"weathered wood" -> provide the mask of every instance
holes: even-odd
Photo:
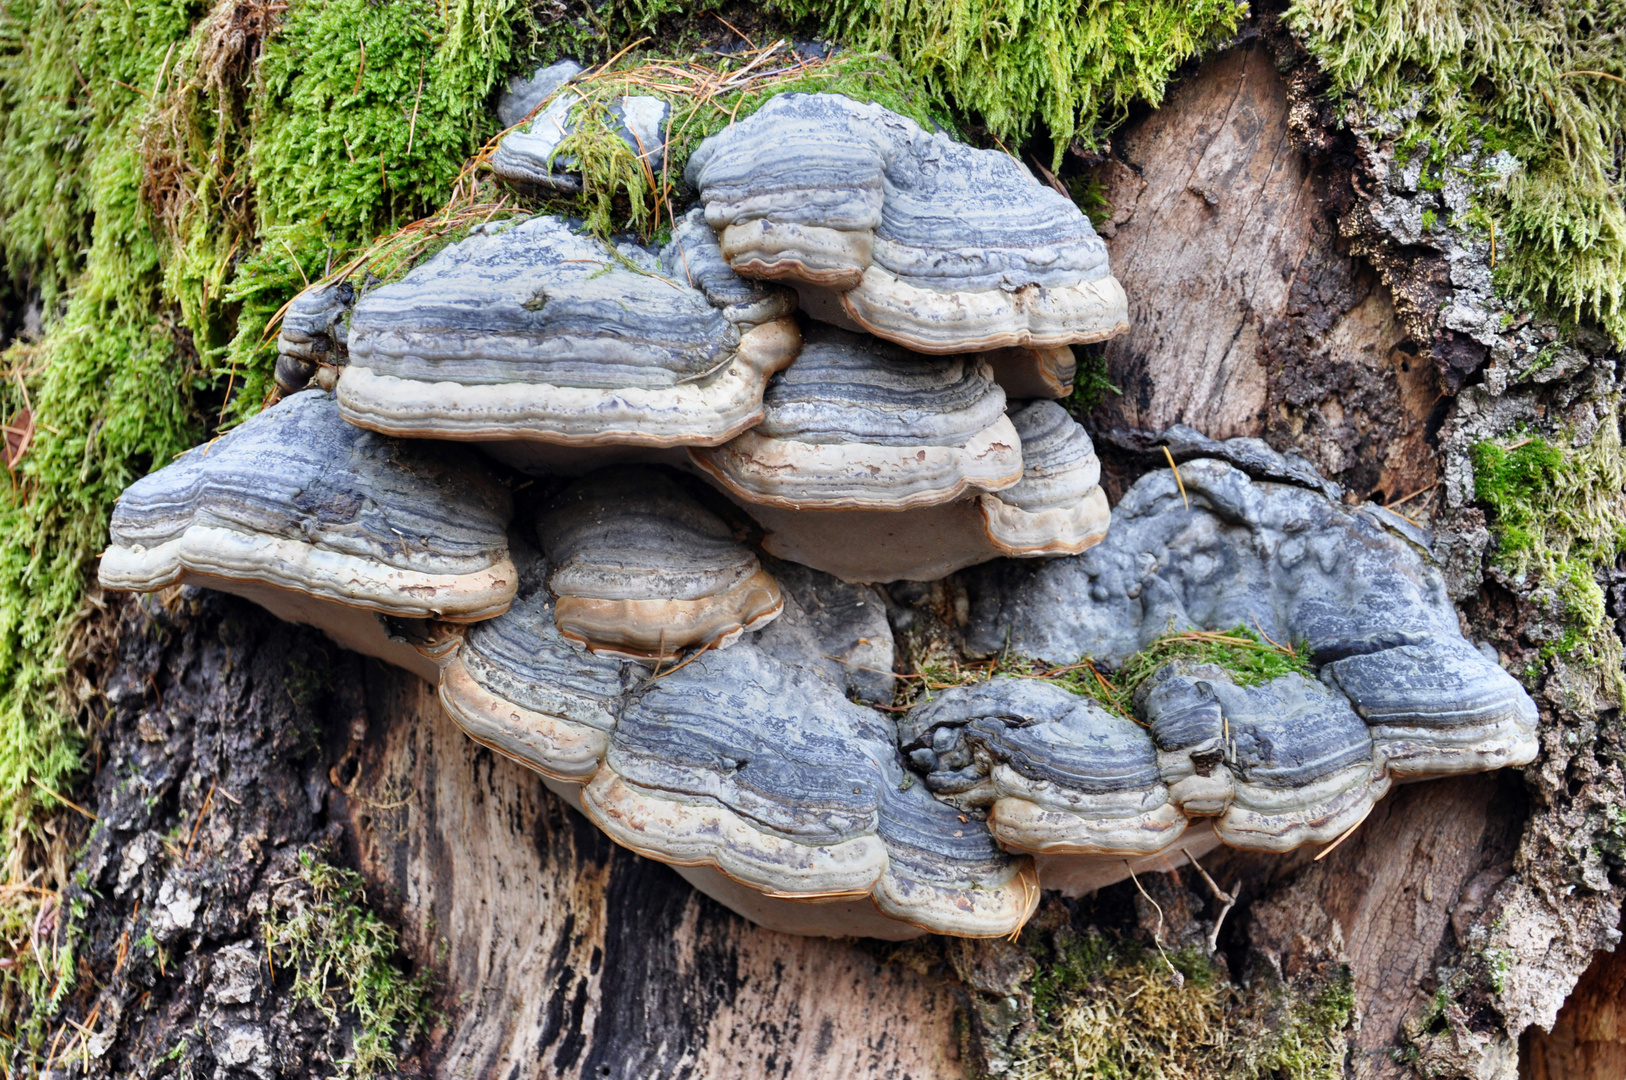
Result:
[[[1348,964],[1361,1019],[1351,1063],[1357,1077],[1374,1078],[1410,1075],[1391,1051],[1400,1042],[1403,1023],[1427,1003],[1435,985],[1433,968],[1452,939],[1454,922],[1469,920],[1497,882],[1506,877],[1524,813],[1516,779],[1490,774],[1405,785],[1390,794],[1341,846],[1319,861],[1303,851],[1271,868],[1246,857],[1233,857],[1237,870],[1266,873],[1270,882],[1255,882],[1267,897],[1252,907],[1251,943],[1285,972],[1327,958]]]
[[[1266,47],[1255,42],[1218,54],[1173,90],[1166,104],[1120,134],[1121,157],[1098,170],[1113,215],[1105,227],[1114,270],[1129,295],[1131,330],[1105,348],[1109,377],[1124,393],[1103,402],[1101,422],[1157,430],[1179,421],[1215,438],[1269,433],[1281,448],[1298,448],[1326,473],[1362,494],[1392,502],[1434,482],[1439,472],[1428,426],[1441,396],[1433,367],[1408,344],[1388,291],[1371,270],[1343,252],[1330,204],[1336,200],[1330,168],[1312,163],[1289,143],[1289,93]]]
[[[427,684],[394,670],[368,665],[367,722],[340,774],[354,774],[343,809],[358,863],[399,917],[409,953],[442,969],[450,1026],[440,1035],[438,1075],[449,1077],[777,1077],[839,1080],[855,1076],[934,1078],[961,1075],[951,1028],[954,1002],[946,983],[877,958],[850,942],[786,936],[757,928],[692,890],[672,870],[618,848],[543,786],[539,776],[474,743],[447,719]]]
[[[1626,1075],[1626,949],[1617,948],[1614,952],[1600,953],[1573,990],[1550,1034],[1534,1027],[1527,1034],[1521,1049],[1521,1077],[1525,1080],[1618,1080]]]
[[[1310,248],[1317,193],[1308,166],[1288,142],[1285,91],[1265,49],[1252,44],[1220,55],[1172,93],[1167,105],[1122,138],[1124,160],[1106,171],[1106,196],[1114,211],[1107,233],[1113,269],[1129,296],[1131,330],[1106,347],[1110,376],[1125,393],[1116,403],[1124,423],[1156,430],[1182,421],[1217,439],[1263,431],[1267,383],[1260,346],[1265,325],[1285,313],[1292,274]]]

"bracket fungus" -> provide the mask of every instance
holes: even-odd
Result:
[[[954,462],[950,450],[932,442],[957,415],[952,406],[966,399],[966,385],[986,384],[986,367],[966,360],[959,380],[948,388],[949,407],[921,416],[933,403],[919,386],[932,370],[924,361],[895,361],[913,381],[895,381],[886,348],[841,332],[810,330],[802,361],[769,385],[765,425],[720,448],[691,452],[694,458],[767,532],[762,547],[772,555],[822,570],[852,583],[934,579],[1002,555],[1030,558],[1075,554],[1102,540],[1111,514],[1099,482],[1099,463],[1087,433],[1056,403],[1044,400],[1014,407],[983,438],[999,450],[983,459],[1004,462],[1006,448],[1016,445],[1022,470],[1016,483],[946,481],[939,461]],[[1003,394],[981,391],[974,399],[981,413],[962,406],[947,438],[975,444],[973,435]],[[856,427],[869,442],[836,443]],[[801,465],[814,453],[826,469],[820,474]],[[900,474],[899,493],[888,495],[886,481]],[[938,484],[936,492],[908,474],[915,472]],[[824,483],[808,497],[809,479]],[[835,491],[842,500],[818,498],[825,491]]]
[[[722,251],[739,274],[791,282],[814,317],[874,334],[922,353],[950,354],[1014,346],[1039,349],[1103,340],[1127,330],[1127,297],[1109,271],[1106,247],[1074,202],[1038,181],[1012,156],[959,144],[881,107],[830,94],[785,94],[703,142],[688,161],[685,177],[701,194],[708,222],[720,233]]]
[[[586,70],[572,59],[564,58],[552,64],[538,68],[528,77],[517,75],[510,77],[497,104],[498,121],[504,129],[516,127],[561,87]]]
[[[715,445],[755,425],[762,416],[761,394],[770,376],[794,360],[801,341],[793,320],[784,314],[741,328],[707,300],[704,293],[666,275],[655,256],[633,244],[607,245],[546,216],[480,227],[393,283],[372,290],[358,302],[351,320],[348,364],[339,376],[337,395],[346,420],[389,435],[519,445],[536,442],[584,447]]]
[[[1067,397],[1073,390],[1077,372],[1077,360],[1070,346],[1058,346],[1047,348],[1024,348],[1015,346],[985,351],[978,356],[989,363],[995,379],[1011,400],[1022,400],[1043,398],[1056,399]]]
[[[521,543],[513,549],[520,573],[519,596],[504,615],[470,626],[439,674],[439,698],[448,715],[475,740],[557,781],[585,782],[599,767],[622,699],[633,682],[634,669],[612,658],[597,656],[566,639],[554,624],[554,603],[544,587],[546,563]]]
[[[512,123],[517,124],[549,94],[554,96],[545,109],[529,122],[516,127],[501,138],[489,161],[493,173],[506,182],[574,193],[583,189],[577,160],[557,152],[565,139],[579,128],[579,110],[596,107],[566,82],[568,75],[535,100]],[[612,133],[625,144],[640,166],[649,169],[651,177],[664,173],[666,165],[666,130],[671,106],[657,97],[639,95],[620,97],[604,105]],[[516,108],[532,95],[515,99],[510,108]],[[546,74],[546,69],[537,73],[538,79]]]
[[[786,932],[909,938],[927,930],[978,935],[1007,934],[1024,922],[1039,897],[1032,861],[1002,852],[984,828],[911,781],[898,758],[888,717],[847,700],[824,659],[849,633],[833,619],[811,619],[792,599],[783,619],[724,652],[708,651],[665,673],[579,650],[561,632],[542,580],[551,577],[551,564],[520,551],[524,586],[508,613],[470,628],[440,677],[440,697],[449,715],[475,739],[544,774],[551,786],[620,843],[677,868],[699,888],[760,923]]]
[[[1020,439],[1004,412],[1006,400],[985,363],[961,357],[919,358],[879,342],[839,330],[810,328],[798,361],[771,381],[763,397],[762,422],[720,446],[691,449],[695,463],[746,505],[793,510],[901,510],[953,501],[969,491],[993,491],[1016,484],[1022,477]]]
[[[1115,509],[1107,540],[1083,555],[1039,564],[990,566],[973,584],[971,648],[1064,662],[1086,655],[1115,665],[1171,630],[1254,627],[1268,640],[1292,644],[1318,670],[1319,682],[1291,676],[1259,688],[1237,688],[1218,675],[1155,681],[1144,701],[1155,732],[1162,716],[1206,717],[1207,740],[1222,726],[1235,808],[1252,808],[1215,824],[1224,842],[1276,851],[1324,837],[1383,794],[1391,779],[1448,775],[1529,763],[1537,753],[1535,705],[1517,681],[1463,637],[1439,571],[1416,541],[1427,537],[1414,527],[1400,528],[1377,508],[1346,508],[1319,490],[1253,479],[1227,462],[1199,459],[1141,477]],[[1205,783],[1191,782],[1187,806],[1209,813],[1221,795]],[[1203,742],[1189,732],[1161,749],[1169,753]]]
[[[309,389],[293,395],[208,444],[195,448],[126,489],[115,506],[110,523],[111,543],[101,557],[99,579],[105,588],[147,592],[186,582],[245,596],[286,620],[317,626],[342,645],[435,678],[435,666],[414,643],[439,651],[430,628],[396,629],[392,620],[479,621],[504,612],[515,593],[518,577],[507,552],[506,529],[511,512],[510,495],[467,450],[390,439],[346,424],[329,394]]]
[[[759,924],[788,932],[882,937],[1010,935],[1033,913],[1041,885],[1076,893],[1217,845],[1275,853],[1345,835],[1397,781],[1527,764],[1535,755],[1536,706],[1512,678],[1463,636],[1424,532],[1378,507],[1348,508],[1308,464],[1251,439],[1219,443],[1187,428],[1104,436],[1129,453],[1167,453],[1181,468],[1145,474],[1109,512],[1092,439],[1061,405],[1077,370],[1071,347],[1125,330],[1127,304],[1087,217],[1007,155],[968,148],[881,108],[831,95],[784,94],[700,145],[686,173],[704,203],[678,219],[662,252],[594,239],[553,216],[481,225],[396,281],[356,296],[347,283],[309,289],[290,305],[279,339],[279,404],[131,486],[118,501],[100,574],[106,588],[152,590],[184,581],[236,593],[353,648],[436,679],[443,708],[475,740],[527,766],[617,842],[673,866],[698,888]],[[980,562],[954,615],[969,653],[1067,665],[1086,657],[1114,667],[1173,632],[1247,626],[1294,649],[1291,670],[1268,679],[1187,656],[1135,676],[1130,699],[1103,704],[1036,676],[953,687],[893,715],[897,590],[866,582],[932,581]],[[510,87],[504,123],[551,105],[500,143],[492,168],[516,182],[576,190],[558,148],[583,108],[608,108],[636,154],[664,155],[665,104],[641,97],[591,104],[567,84],[573,64]],[[515,523],[509,493],[461,441],[544,477]],[[724,495],[647,461],[689,466]]]
[[[345,355],[346,335],[343,323],[350,313],[354,300],[354,288],[346,281],[306,289],[291,301],[280,325],[274,376],[278,392],[286,396],[303,389],[317,377],[323,389],[331,390]]]
[[[1013,410],[1010,415],[1021,442],[1024,468],[1021,480],[1009,488],[981,496],[978,501],[987,536],[997,553],[1016,556],[1052,556],[1077,554],[1101,541],[1112,518],[1106,497],[1099,484],[1100,464],[1088,434],[1066,411],[1052,401],[1039,400]]]
[[[539,519],[538,534],[551,567],[546,585],[558,601],[554,617],[564,636],[599,654],[653,662],[674,662],[687,649],[725,648],[745,632],[760,629],[779,615],[785,604],[779,586],[749,549],[734,539],[726,525],[659,472],[649,468],[623,467],[593,472],[561,492]]]

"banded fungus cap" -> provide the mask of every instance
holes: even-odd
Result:
[[[1004,412],[1005,398],[984,363],[964,358],[914,358],[874,340],[832,329],[810,327],[799,361],[774,379],[765,393],[763,422],[720,447],[691,449],[696,464],[744,503],[787,509],[898,510],[949,502],[969,492],[1006,488],[1021,480],[1022,462],[1020,440]]]
[[[1088,434],[1061,406],[1050,400],[1038,400],[1012,410],[1009,415],[1021,441],[1024,468],[1021,480],[1015,485],[978,499],[990,543],[999,553],[1018,556],[1048,556],[1075,555],[1104,539],[1112,516],[1106,497],[1099,484],[1100,464]]]
[[[507,552],[506,527],[512,511],[509,494],[467,450],[390,439],[346,424],[329,394],[309,389],[288,397],[226,434],[129,486],[117,501],[110,522],[111,541],[100,562],[99,580],[109,590],[151,591],[184,581],[248,597],[287,620],[317,625],[344,645],[407,666],[432,679],[434,670],[381,617],[473,622],[502,613],[516,592],[516,572]]]
[[[562,86],[583,72],[584,68],[572,59],[565,58],[535,70],[530,76],[517,75],[510,77],[497,104],[498,119],[503,128],[512,128],[522,122]]]
[[[350,313],[354,300],[354,288],[346,281],[308,288],[293,299],[282,318],[277,344],[278,356],[275,368],[275,383],[281,395],[291,394],[305,388],[321,369],[336,368],[345,356],[346,334],[343,323]],[[323,384],[323,389],[331,389],[332,382]]]
[[[767,378],[794,360],[801,339],[788,315],[740,329],[698,289],[666,276],[655,255],[627,242],[612,248],[552,217],[482,227],[393,283],[372,290],[356,304],[349,335],[349,360],[336,389],[345,418],[365,428],[402,436],[481,441],[535,441],[576,446],[668,447],[723,442],[758,422]]]
[[[555,623],[552,599],[542,584],[548,567],[534,552],[515,550],[523,578],[519,595],[506,613],[468,628],[458,649],[441,670],[438,686],[440,700],[448,715],[476,741],[552,779],[580,783],[591,777],[602,760],[624,696],[635,679],[624,663],[581,650],[562,635]]]
[[[921,352],[945,354],[1015,346],[1039,349],[1102,340],[1127,330],[1127,301],[1109,269],[1106,248],[1078,207],[1005,154],[966,147],[883,108],[831,94],[784,94],[702,143],[687,163],[686,179],[701,192],[708,222],[720,233],[722,251],[739,273],[794,283],[817,317],[844,322]]]
[[[706,655],[649,683],[624,710],[601,769],[582,792],[586,813],[616,841],[666,863],[712,868],[765,899],[801,902],[819,933],[855,933],[874,927],[873,915],[840,928],[815,909],[824,902],[870,900],[883,916],[922,929],[973,936],[1010,934],[1030,915],[1039,893],[1030,861],[1000,852],[979,823],[904,783],[889,727],[882,716],[845,700],[837,687],[808,669],[776,661],[754,647]],[[795,926],[795,914],[780,908],[778,925]]]
[[[548,587],[557,600],[554,617],[561,634],[596,653],[650,662],[671,662],[687,649],[724,648],[745,632],[758,630],[779,615],[785,602],[777,582],[761,566],[755,555],[733,537],[727,526],[656,469],[623,467],[594,472],[563,491],[540,517],[537,530],[549,562]]]
[[[661,264],[669,276],[701,290],[712,304],[723,311],[725,317],[736,325],[747,328],[790,315],[797,309],[795,294],[784,287],[740,277],[723,256],[715,233],[705,221],[703,209],[696,207],[676,222],[672,238],[660,253]]]
[[[974,686],[952,689],[913,709],[899,725],[899,744],[929,790],[952,802],[987,808],[990,832],[1006,848],[1044,854],[1134,856],[1164,850],[1186,830],[1186,817],[1170,803],[1151,738],[1134,720],[1110,712],[1087,698],[1038,680],[998,678]]]
[[[1283,852],[1308,844],[1330,842],[1362,820],[1391,784],[1370,732],[1343,695],[1295,672],[1255,686],[1238,685],[1230,673],[1212,664],[1175,663],[1153,674],[1141,708],[1159,748],[1172,799],[1189,816],[1215,816],[1214,829],[1225,844],[1242,849]],[[1207,762],[1180,745],[1198,733],[1217,740],[1221,765]]]
[[[1225,630],[1240,625],[1318,668],[1319,682],[1291,673],[1261,686],[1240,686],[1222,671],[1152,682],[1136,703],[1151,726],[1172,800],[1188,815],[1217,815],[1215,831],[1227,844],[1275,851],[1336,836],[1358,820],[1394,779],[1447,775],[1528,763],[1537,753],[1535,704],[1512,677],[1463,637],[1440,570],[1416,541],[1414,526],[1402,532],[1379,513],[1345,506],[1314,486],[1255,480],[1229,463],[1199,459],[1143,476],[1120,500],[1108,538],[1081,556],[1056,559],[1021,577],[989,573],[974,583],[969,647],[1061,664],[1086,654],[1114,666],[1173,630]],[[998,639],[978,627],[1000,627]]]

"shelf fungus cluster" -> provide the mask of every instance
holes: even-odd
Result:
[[[148,591],[188,583],[236,593],[437,684],[444,710],[477,741],[529,768],[620,844],[674,866],[699,889],[758,923],[796,933],[1010,935],[1033,913],[1042,886],[1077,892],[1220,845],[1274,852],[1333,839],[1357,824],[1392,782],[1528,762],[1535,752],[1535,707],[1514,681],[1462,637],[1421,533],[1379,510],[1348,508],[1258,446],[1185,440],[1181,473],[1150,472],[1109,512],[1092,440],[1059,403],[1073,380],[1072,347],[1125,329],[1125,300],[1086,217],[1006,155],[968,148],[876,107],[826,95],[785,95],[700,145],[686,174],[700,198],[661,250],[598,240],[564,219],[536,215],[481,226],[390,284],[315,286],[291,304],[279,339],[278,403],[128,488],[116,507],[99,574],[107,588]],[[1265,683],[1186,658],[1146,677],[1122,713],[1041,678],[1002,676],[895,704],[892,584],[964,572],[969,591],[968,651],[1042,664],[1090,657],[1111,668],[1172,630],[1249,626],[1300,649],[1308,663]],[[504,122],[535,116],[498,158],[502,176],[568,187],[570,163],[554,160],[577,100],[560,70],[510,89]],[[632,98],[616,113],[633,143],[662,142],[661,120]]]

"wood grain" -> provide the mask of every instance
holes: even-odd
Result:
[[[1614,952],[1598,952],[1594,961],[1572,991],[1550,1033],[1534,1027],[1527,1031],[1521,1051],[1521,1080],[1619,1080],[1626,1075],[1626,949],[1617,948]]]

